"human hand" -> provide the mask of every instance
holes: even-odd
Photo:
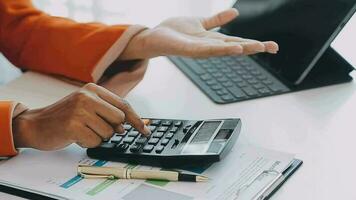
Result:
[[[115,95],[102,87],[90,83],[78,91],[73,93],[54,104],[44,108],[35,110],[29,110],[16,117],[13,122],[13,135],[16,148],[33,148],[41,150],[57,150],[76,142],[80,146],[87,148],[95,147],[101,144],[103,140],[111,138],[114,132],[123,133],[124,131],[122,124],[126,121],[140,132],[146,135],[151,133],[144,123],[127,102],[123,99]]]
[[[172,55],[192,57],[207,57],[214,56],[237,55],[248,55],[263,52],[273,53],[274,54],[278,52],[278,44],[272,41],[262,42],[254,40],[237,37],[228,36],[217,32],[209,31],[214,28],[219,27],[235,19],[238,15],[238,11],[235,9],[230,9],[208,18],[180,17],[168,19],[153,29],[147,29],[136,35],[131,41],[119,59],[124,60],[145,59],[159,56]]]

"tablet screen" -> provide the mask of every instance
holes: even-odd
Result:
[[[275,40],[280,46],[280,50],[277,55],[267,54],[259,54],[252,57],[263,66],[271,69],[292,84],[299,84],[305,77],[315,64],[325,50],[327,49],[342,27],[351,17],[355,10],[356,0],[238,0],[234,7],[239,10],[240,16],[235,20],[222,28],[221,32],[232,35],[261,40]]]

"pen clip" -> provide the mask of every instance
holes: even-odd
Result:
[[[89,179],[108,179],[112,180],[117,178],[113,175],[103,174],[98,174],[88,173],[82,172],[82,167],[93,167],[91,166],[83,165],[79,165],[78,168],[78,176],[79,174],[82,178]]]

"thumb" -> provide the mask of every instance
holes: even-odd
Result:
[[[202,19],[202,23],[205,29],[209,30],[214,28],[219,27],[225,24],[226,24],[236,18],[239,14],[238,10],[234,8],[232,8],[227,10],[226,10],[219,13],[211,17],[205,18]]]

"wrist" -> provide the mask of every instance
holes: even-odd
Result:
[[[16,148],[28,148],[33,146],[31,144],[33,139],[32,134],[36,129],[34,119],[33,121],[29,115],[32,111],[25,111],[13,119],[12,125],[12,129],[14,144]]]
[[[149,57],[145,56],[146,46],[145,36],[150,29],[148,28],[144,28],[133,36],[129,42],[125,49],[122,53],[118,59],[119,60],[123,61],[132,60],[146,59]]]

